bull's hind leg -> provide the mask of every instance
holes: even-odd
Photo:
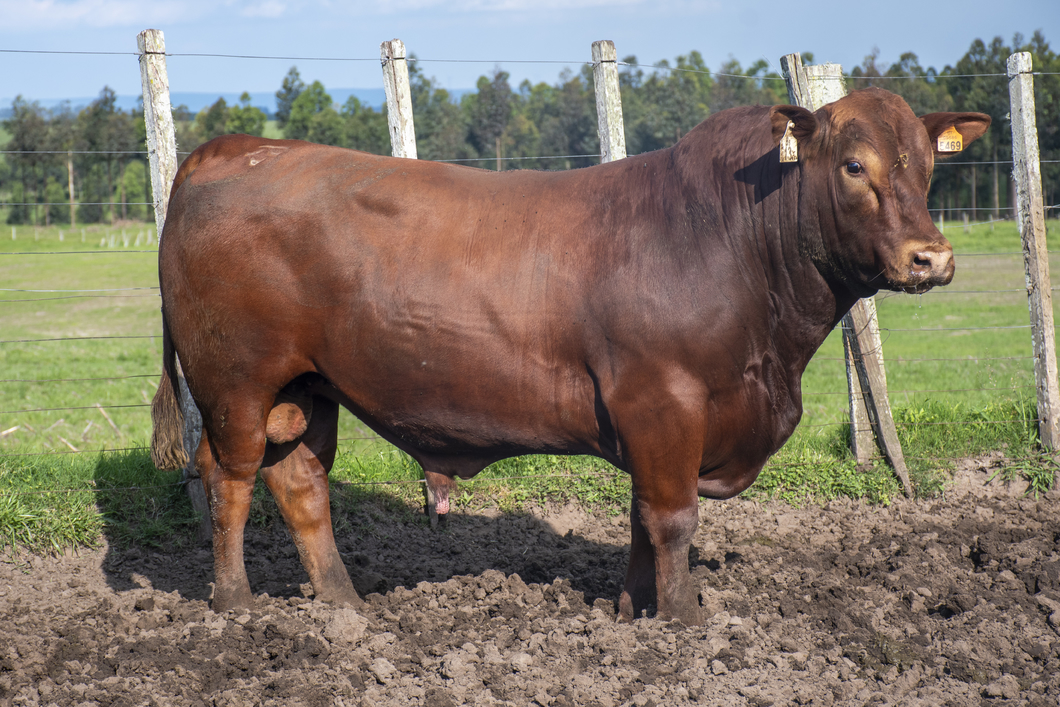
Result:
[[[335,544],[330,516],[328,474],[336,455],[338,403],[315,396],[307,429],[299,439],[288,443],[268,445],[261,473],[264,481],[275,499],[297,548],[303,565],[308,573],[317,599],[338,603],[361,604]]]
[[[244,420],[242,415],[230,414],[226,410],[212,434],[204,424],[199,447],[196,453],[196,466],[202,479],[210,508],[215,565],[215,583],[211,608],[217,612],[248,606],[253,600],[244,564],[243,551],[244,529],[248,516],[257,471],[261,461],[265,441],[261,421],[255,422],[249,413]],[[236,430],[258,430],[241,436]],[[218,441],[216,431],[219,427],[225,435]]]

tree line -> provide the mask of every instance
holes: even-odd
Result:
[[[951,162],[937,165],[928,205],[968,213],[974,219],[1010,215],[1014,197],[1010,176],[1011,140],[1006,60],[1014,51],[1030,51],[1033,58],[1044,193],[1049,206],[1060,198],[1060,63],[1040,30],[1028,40],[1017,34],[1008,45],[999,36],[988,43],[976,39],[958,61],[939,70],[921,67],[917,55],[909,51],[887,66],[875,49],[846,76],[848,90],[878,85],[903,96],[917,114],[948,110],[988,112],[994,121],[989,133]],[[75,113],[68,105],[50,111],[18,96],[3,126],[9,136],[0,165],[0,201],[6,204],[6,221],[13,224],[89,223],[149,218],[150,187],[142,110],[124,112],[116,107],[114,92],[106,86],[90,105]],[[511,83],[509,73],[498,68],[478,79],[475,90],[456,97],[427,75],[421,63],[410,56],[409,69],[418,152],[420,159],[463,161],[490,169],[569,169],[597,163],[599,146],[591,66],[563,70],[555,83]],[[733,57],[711,72],[697,51],[646,68],[633,55],[623,59],[620,80],[628,155],[667,147],[710,114],[738,105],[788,103],[785,83],[764,59],[745,68]],[[339,107],[321,82],[304,83],[296,66],[289,69],[277,92],[274,122],[244,94],[236,105],[221,99],[194,115],[184,105],[174,109],[178,149],[183,155],[209,139],[227,133],[280,136],[386,154],[391,151],[385,108],[378,110],[352,97]],[[803,63],[813,63],[813,55],[806,52]]]

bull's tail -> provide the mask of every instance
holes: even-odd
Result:
[[[181,395],[179,381],[176,370],[176,357],[165,315],[163,311],[163,369],[159,386],[152,403],[152,414],[153,430],[151,444],[152,461],[159,470],[172,471],[183,469],[188,464],[188,455],[184,447],[184,419],[181,407]]]

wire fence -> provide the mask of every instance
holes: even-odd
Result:
[[[137,333],[79,333],[75,309],[51,311],[40,325],[25,322],[26,316],[0,309],[0,322],[15,321],[17,330],[38,331],[37,335],[23,335],[0,339],[0,356],[8,350],[20,347],[18,370],[45,370],[43,377],[17,376],[0,379],[0,415],[4,418],[0,431],[0,457],[9,458],[131,452],[143,447],[106,445],[93,447],[93,425],[108,433],[107,439],[130,440],[145,435],[147,396],[133,386],[124,386],[114,399],[87,404],[72,404],[86,395],[104,396],[106,387],[116,384],[157,379],[159,372],[140,363],[133,373],[116,366],[103,375],[69,375],[61,365],[53,365],[52,361],[66,358],[65,353],[45,352],[38,345],[48,344],[84,347],[92,343],[119,342],[143,342],[152,344],[139,349],[139,356],[156,362],[161,359],[158,344],[160,324],[156,318],[149,326],[151,334],[141,328]],[[887,307],[892,301],[898,305],[894,318],[896,322],[913,310],[919,310],[922,323],[930,319],[933,326],[914,327],[889,324],[882,328],[893,378],[898,378],[899,385],[892,387],[892,394],[898,396],[942,396],[948,400],[959,400],[963,396],[980,397],[1034,390],[1033,384],[1028,384],[1031,360],[1029,334],[1018,344],[1013,340],[977,344],[961,355],[904,357],[900,354],[904,347],[916,349],[917,345],[901,343],[920,337],[948,336],[957,343],[957,334],[969,340],[983,333],[1014,332],[1030,327],[1024,321],[1016,322],[1021,302],[1000,313],[989,314],[997,321],[963,322],[959,325],[943,325],[954,309],[953,300],[1026,294],[1026,288],[1017,286],[1023,272],[1017,268],[1006,274],[1018,282],[1003,288],[1004,278],[999,277],[995,287],[968,289],[937,289],[916,298],[886,294],[880,297],[881,321],[887,323],[892,314]],[[129,300],[158,297],[158,285],[129,284],[114,287],[110,281],[86,282],[71,287],[0,287],[0,293],[54,294],[58,297],[25,298],[0,296],[0,308],[16,304],[57,303],[64,300],[72,308],[82,307],[85,300]],[[131,237],[103,232],[104,245],[94,250],[0,250],[0,255],[24,258],[43,256],[55,261],[86,256],[155,254],[158,250],[129,248]],[[958,377],[966,383],[948,387],[903,385],[901,369],[939,364],[979,367]],[[967,207],[931,209],[948,220],[941,226],[946,235],[965,233],[1002,224],[1012,224],[1014,220],[996,216],[985,221],[972,218],[970,223],[954,223],[953,214],[984,212],[990,213],[992,209]],[[188,57],[253,60],[315,61],[366,61],[379,62],[379,58],[258,56],[174,52],[166,55],[173,58]],[[801,427],[808,430],[833,430],[849,423],[833,410],[827,411],[807,404],[806,418]],[[751,81],[784,80],[778,77],[731,74],[657,64],[653,65],[619,62],[623,67],[661,71],[709,74],[716,77],[735,78]],[[146,155],[146,150],[1,150],[0,154],[16,156],[39,155]],[[836,354],[834,345],[813,360],[822,368],[819,378],[837,382],[845,380],[844,357]],[[57,383],[69,387],[65,394],[71,404],[32,405],[35,395],[26,392],[27,386],[40,386]],[[421,63],[479,63],[492,66],[523,63],[577,65],[592,65],[583,61],[507,61],[416,58]],[[1012,162],[1000,160],[938,161],[938,167],[947,169],[1003,166]],[[599,158],[599,154],[566,154],[531,157],[503,157],[506,162],[592,158]],[[134,52],[64,52],[0,49],[0,53],[115,55],[139,56]],[[805,392],[806,399],[846,397],[847,391],[820,386]],[[872,77],[872,81],[916,78],[934,81],[977,76],[961,74],[932,74],[912,77]],[[993,258],[1023,254],[1018,249],[994,252],[974,252],[959,254],[957,258]],[[23,201],[0,202],[0,208],[16,206],[69,206],[69,202],[47,201]],[[379,437],[371,434],[350,435],[351,424],[339,441],[356,444],[381,441]],[[968,424],[987,425],[1024,424],[1013,420],[978,420],[973,423],[919,422],[915,424],[946,425]],[[155,488],[159,485],[117,489],[69,489],[42,491],[38,493],[101,492]],[[85,448],[77,448],[54,430],[59,429],[76,431],[87,422],[86,430],[74,439]],[[1008,377],[1010,385],[995,384],[967,385],[969,379],[996,379]],[[108,416],[107,410],[135,413],[118,423]],[[496,157],[439,160],[446,162],[494,162]],[[115,201],[87,201],[77,205],[116,206]],[[491,482],[535,476],[487,477],[482,480]],[[974,279],[977,285],[995,276],[983,268],[984,276]],[[99,414],[103,422],[81,415],[75,419],[69,413]],[[127,201],[125,206],[149,206],[150,201]],[[423,482],[417,481],[365,482],[377,485]],[[1007,206],[994,209],[993,213],[1012,213],[1013,209]],[[62,444],[47,441],[49,429]],[[1014,348],[1025,349],[1025,354],[1017,355],[1006,353]],[[77,388],[81,384],[100,384],[94,389]],[[55,419],[55,414],[67,414],[72,420]],[[12,242],[19,242],[16,227],[12,232]],[[14,406],[14,401],[28,401],[28,406]],[[1042,164],[1058,164],[1060,160],[1042,160]],[[87,353],[99,358],[119,355]],[[43,278],[52,266],[40,267]],[[100,326],[106,327],[107,320],[103,312]],[[1000,74],[980,74],[979,77],[1004,76]],[[68,330],[57,334],[54,329],[63,327]],[[1056,210],[1060,205],[1051,205],[1047,209]],[[24,360],[39,357],[27,365]],[[1054,75],[1040,72],[1035,75]],[[899,425],[913,424],[899,421]]]

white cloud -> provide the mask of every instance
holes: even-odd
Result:
[[[669,0],[423,0],[391,0],[383,5],[377,2],[365,3],[355,3],[348,7],[351,11],[375,14],[391,14],[413,10],[435,9],[450,14],[476,12],[481,13],[485,12],[508,13],[537,12],[545,10],[569,10],[590,9],[600,7],[626,7],[642,5],[657,10],[661,6],[675,4]],[[333,4],[324,0],[326,4]]]
[[[240,10],[240,14],[246,17],[273,19],[282,16],[287,8],[286,5],[278,0],[263,0],[260,2],[253,2],[248,4]]]
[[[140,0],[0,0],[0,15],[3,19],[5,33],[14,30],[31,30],[64,29],[83,26],[94,28],[155,26],[180,20],[199,14],[183,0],[153,0],[147,3]]]

